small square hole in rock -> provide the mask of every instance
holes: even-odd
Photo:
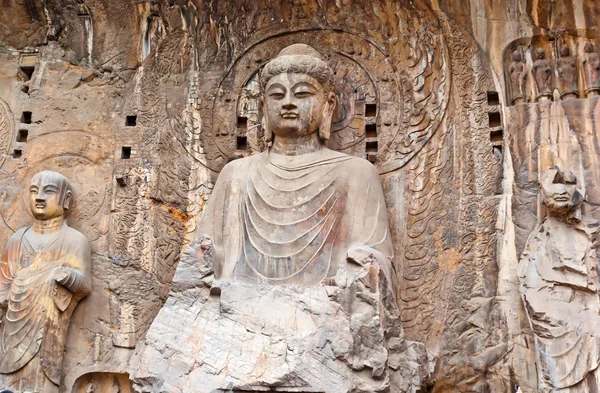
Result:
[[[24,111],[23,113],[22,111],[21,122],[22,123],[27,124],[31,124],[32,122],[32,112],[28,111]]]
[[[365,125],[366,137],[369,138],[373,138],[377,137],[377,125],[373,123],[374,124],[367,124]]]
[[[497,127],[501,125],[501,117],[499,112],[489,112],[488,115],[488,123],[489,127]]]
[[[12,154],[13,158],[17,159],[21,157],[22,155],[22,150],[18,149],[15,149]]]
[[[377,112],[377,104],[373,103],[369,104],[366,104],[365,107],[365,116],[368,117],[375,117]]]
[[[366,149],[367,153],[377,153],[378,149],[378,142],[376,141],[372,141],[374,142],[367,142],[366,145]]]
[[[500,146],[493,146],[492,151],[494,156],[498,158],[501,158],[502,156],[502,146],[498,145]]]
[[[21,66],[19,67],[23,81],[29,81],[31,78],[35,70],[35,67],[33,66]]]
[[[488,91],[487,94],[488,105],[492,106],[496,106],[500,104],[498,92],[492,91]]]
[[[237,139],[237,150],[247,150],[247,137],[245,136],[238,136]]]
[[[241,117],[237,117],[237,128],[242,129],[247,129],[247,117],[245,117],[239,116]]]
[[[18,131],[17,138],[17,142],[26,142],[28,137],[28,130],[24,129],[22,129]]]
[[[131,147],[129,147],[123,146],[121,152],[121,159],[130,159],[131,157]]]
[[[125,125],[129,127],[133,127],[136,126],[137,122],[137,116],[135,115],[128,115],[130,116],[126,116],[126,123]]]
[[[502,142],[503,140],[503,130],[501,129],[497,130],[495,130],[490,132],[490,141],[494,143],[495,142]]]

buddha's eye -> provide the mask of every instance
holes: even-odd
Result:
[[[299,91],[295,93],[295,96],[298,98],[307,98],[313,95],[313,93],[309,91]]]
[[[279,100],[284,98],[285,97],[284,93],[280,92],[273,92],[269,94],[269,97]]]

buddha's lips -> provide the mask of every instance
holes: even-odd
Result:
[[[45,206],[45,203],[37,203],[35,204],[36,208],[45,208],[46,204]]]
[[[293,119],[298,118],[298,114],[293,112],[282,112],[281,115],[282,118],[287,119]]]

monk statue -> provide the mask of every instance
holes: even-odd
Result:
[[[332,393],[402,391],[422,385],[428,371],[426,350],[422,344],[404,342],[396,299],[395,275],[391,264],[392,246],[383,191],[377,171],[369,161],[327,149],[325,143],[329,137],[336,100],[332,70],[317,51],[308,45],[296,44],[285,48],[262,69],[260,79],[267,149],[262,153],[230,162],[220,173],[203,215],[198,232],[198,240],[184,253],[176,271],[170,296],[132,357],[129,373],[137,391],[195,392],[273,390],[284,392],[323,392]],[[174,338],[168,333],[174,329],[180,331]]]
[[[29,190],[31,211],[34,218],[33,224],[16,232],[9,240],[0,260],[0,374],[0,387],[19,392],[44,393],[58,392],[65,342],[71,316],[79,301],[91,291],[91,281],[90,248],[88,240],[79,232],[69,227],[64,217],[72,200],[71,186],[67,179],[57,172],[45,171],[34,175]]]
[[[558,60],[558,70],[559,80],[560,96],[562,100],[575,99],[579,97],[578,76],[577,63],[575,57],[570,55],[570,51],[568,45],[563,45],[560,49],[560,57]]]
[[[535,339],[538,377],[538,391],[564,393],[595,392],[600,386],[598,367],[600,359],[600,300],[598,295],[599,285],[595,237],[598,227],[597,223],[589,223],[582,219],[580,207],[583,201],[582,193],[578,189],[576,177],[570,172],[564,172],[557,168],[552,168],[543,173],[540,182],[540,194],[548,214],[533,231],[529,237],[519,265],[520,291]]]
[[[552,97],[554,77],[552,68],[549,61],[546,57],[544,50],[542,48],[538,48],[536,52],[536,59],[533,64],[532,71],[537,90],[536,101],[546,100],[550,100]]]
[[[590,42],[586,42],[584,46],[584,55],[582,61],[585,85],[585,91],[586,97],[590,97],[600,95],[600,57],[594,48],[593,44]]]
[[[526,100],[527,72],[523,60],[521,51],[518,49],[512,53],[512,61],[509,68],[509,71],[511,83],[511,101],[513,105],[524,103]]]

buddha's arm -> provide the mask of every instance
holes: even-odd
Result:
[[[80,298],[84,297],[91,292],[91,252],[89,246],[86,242],[82,243],[74,255],[70,256],[68,262],[56,270],[54,274],[54,278],[56,282],[67,289]]]
[[[12,281],[13,281],[13,275],[9,268],[8,253],[8,246],[3,252],[0,261],[0,323],[3,319],[6,311],[8,299],[8,295]]]

